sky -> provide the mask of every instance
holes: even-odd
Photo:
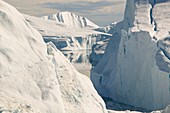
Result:
[[[40,17],[43,16],[53,14],[64,11],[68,11],[87,18],[98,25],[102,26],[107,25],[115,21],[116,22],[122,21],[124,13],[125,5],[126,0],[3,0],[10,4],[16,7],[20,12],[34,16]]]

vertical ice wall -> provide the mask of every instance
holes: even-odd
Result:
[[[170,103],[169,82],[170,65],[169,54],[170,53],[169,48],[169,38],[165,37],[166,33],[164,28],[162,31],[161,24],[168,22],[163,20],[163,18],[156,16],[155,8],[159,9],[162,5],[166,6],[170,6],[169,2],[165,2],[164,0],[155,1],[143,0],[127,0],[125,13],[123,21],[117,24],[116,28],[112,29],[113,37],[108,45],[104,56],[97,66],[91,71],[91,79],[93,82],[95,87],[98,91],[101,96],[106,97],[112,98],[113,101],[115,101],[147,110],[151,110],[162,109],[166,107]],[[161,9],[156,12],[162,13],[166,18],[170,19],[168,13],[164,13],[167,11]],[[157,24],[158,26],[155,32],[155,25],[151,21],[151,16]]]

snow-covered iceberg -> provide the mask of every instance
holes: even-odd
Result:
[[[64,12],[59,12],[61,13],[53,14],[48,16],[44,16],[41,18],[48,20],[53,20],[59,23],[63,23],[68,26],[70,26],[76,28],[82,28],[86,27],[95,28],[99,28],[99,26],[95,24],[86,18],[81,16],[76,15],[73,13],[66,11]]]
[[[95,87],[101,96],[104,97],[111,98],[115,102],[121,103],[136,107],[136,108],[148,111],[153,110],[164,109],[170,102],[170,53],[170,42],[169,38],[170,24],[169,26],[170,16],[169,12],[170,2],[167,0],[127,0],[125,13],[123,21],[117,24],[115,28],[111,29],[113,36],[107,47],[104,55],[102,59],[99,63],[91,72],[91,79],[93,82]]]
[[[63,55],[60,51],[56,49],[52,43],[45,44],[41,36],[25,19],[15,8],[0,0],[0,112],[3,113],[96,113],[107,113],[104,103],[93,87],[93,86],[89,79],[76,71],[75,69]]]

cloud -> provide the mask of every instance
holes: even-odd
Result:
[[[22,0],[3,0],[5,1],[16,7],[17,9],[23,13],[24,13],[35,16],[41,16],[53,14],[62,11],[69,11],[74,13],[88,18],[96,23],[100,25],[103,25],[108,24],[113,21],[119,21],[123,18],[123,14],[126,0]]]
[[[68,2],[61,3],[59,2],[47,2],[42,4],[42,6],[48,8],[55,9],[59,11],[69,11],[75,13],[79,15],[84,16],[97,23],[97,24],[104,25],[107,23],[107,24],[113,21],[121,21],[123,17],[124,9],[125,5],[125,1],[123,0],[104,0],[100,1],[96,0],[98,1],[86,1]],[[102,20],[103,18],[103,22]]]
[[[76,2],[69,2],[63,3],[55,2],[57,3],[47,2],[42,4],[44,7],[56,9],[62,11],[67,11],[65,10],[69,11],[74,12],[80,11],[78,12],[85,12],[89,11],[88,12],[92,11],[99,10],[105,7],[105,9],[107,9],[116,6],[114,5],[119,5],[124,3],[124,1],[115,1],[117,2],[111,1],[99,1],[95,2],[89,1],[78,1]]]

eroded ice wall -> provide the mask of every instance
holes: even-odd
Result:
[[[91,71],[91,79],[93,82],[95,87],[98,91],[101,96],[110,98],[114,101],[122,103],[140,108],[147,110],[151,110],[162,109],[166,107],[170,103],[169,78],[170,69],[169,50],[169,37],[168,35],[169,27],[165,26],[170,24],[167,23],[170,19],[169,13],[163,7],[168,8],[170,5],[168,1],[161,0],[157,1],[137,0],[127,0],[125,13],[123,21],[117,24],[116,28],[112,29],[113,37],[108,45],[104,56],[97,66]],[[158,16],[161,12],[162,16]]]

